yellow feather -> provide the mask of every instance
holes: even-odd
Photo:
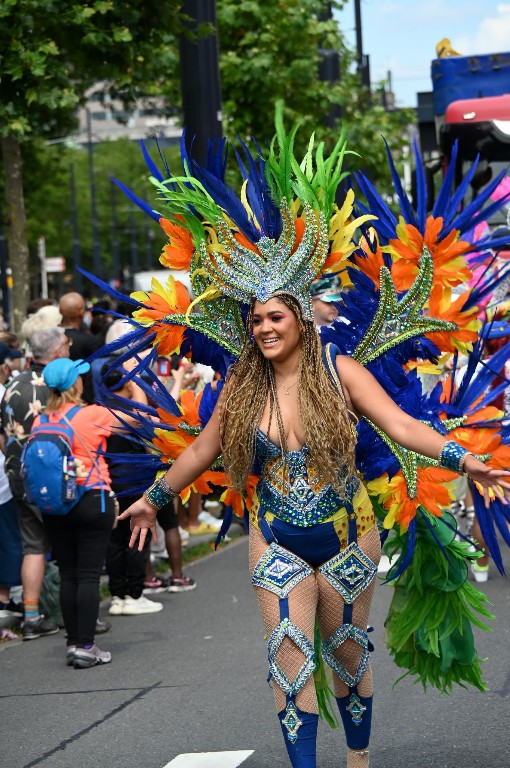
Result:
[[[186,318],[188,321],[192,310],[195,305],[201,301],[206,300],[212,300],[220,297],[224,294],[217,288],[215,286],[211,285],[199,296],[192,301],[189,306],[186,312]]]

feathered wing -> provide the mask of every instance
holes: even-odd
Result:
[[[170,276],[166,285],[154,283],[149,294],[135,294],[132,342],[140,349],[145,345],[167,355],[175,351],[225,372],[242,348],[248,302],[267,278],[268,264],[277,272],[304,291],[312,278],[336,273],[346,290],[339,308],[343,319],[321,332],[322,338],[368,367],[402,409],[502,466],[509,466],[508,447],[501,414],[487,408],[485,392],[497,374],[478,370],[481,301],[487,303],[508,276],[490,269],[489,251],[501,245],[502,237],[483,228],[483,220],[506,201],[502,198],[491,201],[502,178],[495,179],[465,210],[459,210],[474,170],[454,189],[455,152],[431,213],[427,214],[423,168],[417,153],[418,202],[411,204],[388,149],[388,159],[393,175],[397,204],[390,207],[363,173],[355,176],[364,203],[349,189],[340,208],[335,202],[346,150],[343,135],[328,157],[313,136],[303,160],[296,160],[294,148],[295,129],[287,135],[278,112],[275,139],[266,153],[240,142],[234,154],[244,183],[238,196],[226,182],[226,142],[212,144],[204,168],[189,158],[182,144],[183,170],[179,176],[160,172],[149,158],[150,174],[159,194],[158,212],[148,211],[160,224],[169,238],[160,259],[166,268],[189,272],[192,296]],[[397,446],[375,426],[362,419],[358,428],[358,464],[369,489],[393,565],[388,576],[396,591],[387,623],[389,646],[397,664],[426,683],[448,691],[454,682],[484,688],[470,627],[489,618],[485,597],[467,582],[467,563],[479,556],[455,536],[455,520],[447,512],[453,496],[453,474],[438,467],[437,463]],[[150,446],[150,471],[165,469],[194,438],[209,416],[217,395],[207,390],[197,404],[187,395],[180,409],[173,403],[157,405],[157,417],[140,428]],[[477,515],[497,566],[503,570],[495,529],[508,541],[508,511],[497,501],[486,512],[475,493]],[[470,354],[469,376],[458,385],[450,381],[424,392],[420,374],[438,370],[438,360],[450,355]],[[240,515],[250,508],[250,495],[243,500],[226,487],[222,499]],[[202,492],[226,481],[219,466],[197,481]],[[197,412],[203,416],[192,425],[189,418]],[[264,289],[271,293],[275,282],[268,282]],[[169,399],[156,387],[158,398]],[[230,522],[226,513],[223,534]]]
[[[508,275],[508,267],[500,272],[483,269],[474,283],[472,266],[491,262],[492,250],[507,239],[477,226],[506,201],[504,197],[490,203],[503,174],[468,206],[469,211],[458,212],[474,169],[455,191],[451,169],[445,178],[432,213],[426,216],[425,186],[419,184],[416,209],[406,195],[388,151],[400,212],[396,214],[362,173],[356,178],[367,202],[358,208],[377,217],[372,232],[359,238],[357,249],[340,265],[347,289],[339,306],[341,317],[331,328],[322,329],[322,338],[367,366],[400,407],[498,467],[509,467],[508,438],[502,412],[487,404],[508,384],[498,374],[510,350],[509,344],[491,359],[491,365],[480,366],[486,332],[479,317],[481,299],[487,302]],[[466,541],[458,540],[456,521],[447,511],[453,499],[455,475],[437,466],[436,462],[401,448],[374,425],[363,419],[358,428],[358,461],[380,521],[392,565],[387,578],[396,590],[386,625],[388,646],[397,664],[422,682],[449,691],[454,683],[484,688],[470,625],[482,626],[490,617],[485,596],[467,581],[468,565],[481,555]],[[479,493],[473,488],[476,513],[488,548],[499,571],[504,572],[496,531],[510,544],[508,507],[494,499],[487,510]],[[469,355],[466,373],[458,385],[453,376],[426,393],[417,372],[438,372],[437,360],[452,355]],[[417,176],[424,171],[417,155]]]

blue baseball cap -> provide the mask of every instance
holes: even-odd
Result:
[[[486,332],[484,331],[485,338],[490,339],[496,339],[503,338],[510,335],[510,325],[508,322],[499,320],[501,321],[494,321]]]
[[[76,382],[80,374],[90,371],[90,364],[81,359],[74,361],[68,358],[57,358],[48,364],[43,370],[43,377],[47,386],[63,392],[72,387]]]

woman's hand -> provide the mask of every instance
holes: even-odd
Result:
[[[132,533],[129,544],[130,547],[134,547],[139,536],[138,550],[142,552],[148,532],[152,532],[154,543],[157,543],[156,519],[157,513],[156,507],[152,506],[143,496],[119,516],[119,520],[125,519],[131,516],[130,525]]]
[[[485,503],[485,507],[489,509],[490,501],[497,497],[504,505],[508,504],[506,496],[510,497],[510,472],[505,470],[494,469],[486,465],[477,459],[472,454],[466,456],[464,463],[464,469],[476,485],[477,489],[484,497]]]

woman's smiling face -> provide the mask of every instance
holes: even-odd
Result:
[[[301,345],[301,330],[299,322],[293,311],[278,298],[273,298],[264,303],[256,301],[253,308],[252,331],[255,341],[265,358],[277,362],[283,362],[294,353]]]

